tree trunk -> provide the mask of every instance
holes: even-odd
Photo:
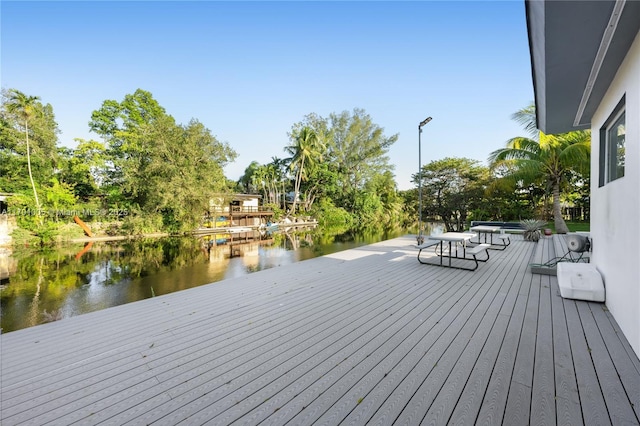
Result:
[[[292,206],[291,211],[291,215],[295,215],[296,208],[297,204],[297,199],[299,194],[299,190],[301,182],[303,169],[304,165],[304,157],[302,157],[299,170],[298,171],[294,185],[294,197]]]
[[[554,222],[556,233],[561,234],[565,234],[569,232],[568,228],[562,216],[561,211],[560,198],[559,183],[555,182],[553,186],[553,212]]]
[[[28,135],[28,122],[29,121],[25,120],[25,132],[26,142],[28,170],[29,176],[33,191],[36,204],[37,211],[37,215],[40,216],[40,205],[32,173],[31,163],[30,158],[30,147]]]

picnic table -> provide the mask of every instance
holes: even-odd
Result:
[[[497,250],[504,250],[510,243],[510,239],[508,235],[504,233],[501,226],[491,225],[478,225],[476,226],[472,226],[470,230],[478,233],[478,243],[481,243],[481,236],[485,237],[484,238],[484,242],[486,243],[489,238],[490,249]],[[502,241],[498,243],[493,243],[493,237],[494,233],[499,233],[498,238]]]
[[[487,250],[491,244],[482,244],[471,246],[466,243],[478,234],[471,233],[451,232],[447,232],[441,234],[431,235],[423,244],[419,245],[418,260],[420,263],[472,271],[478,268],[478,262],[486,262],[489,258],[489,254]],[[440,259],[439,264],[423,261],[420,257],[423,250],[430,247],[434,247],[435,253]],[[454,265],[451,260],[459,260],[472,261],[475,263],[474,268]],[[478,259],[476,256],[484,250],[487,255],[487,259]],[[444,263],[444,259],[448,259],[448,262]],[[471,254],[471,258],[466,256]]]

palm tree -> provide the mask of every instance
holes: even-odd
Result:
[[[591,137],[589,131],[575,131],[554,135],[549,135],[536,130],[535,119],[535,106],[531,105],[513,114],[512,118],[524,125],[533,137],[516,137],[507,141],[506,147],[490,153],[489,160],[492,168],[507,166],[508,174],[503,178],[515,182],[521,181],[527,183],[541,179],[545,181],[551,191],[553,199],[553,214],[556,233],[567,233],[568,229],[561,214],[560,193],[564,185],[572,173],[588,174],[590,165],[590,145]]]
[[[289,166],[291,170],[295,170],[294,195],[293,203],[291,209],[291,213],[295,215],[296,205],[300,190],[301,183],[304,177],[305,167],[311,166],[322,159],[324,145],[316,132],[309,127],[305,126],[298,131],[293,136],[293,144],[285,147],[285,151],[292,155],[290,164]]]
[[[32,173],[30,153],[29,134],[28,124],[30,119],[33,118],[36,112],[36,103],[40,98],[36,96],[27,96],[22,92],[15,89],[10,90],[10,97],[7,106],[8,111],[13,113],[20,117],[24,122],[26,144],[27,160],[28,171],[32,188],[33,190],[37,211],[40,212],[40,205],[33,177]]]
[[[286,170],[288,166],[288,159],[281,159],[275,156],[271,156],[272,162],[269,164],[273,165],[276,174],[276,178],[277,182],[273,185],[278,189],[276,190],[277,200],[273,203],[279,204],[284,210],[285,206],[284,199],[286,179]]]

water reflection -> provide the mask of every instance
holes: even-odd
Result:
[[[0,324],[3,333],[31,326],[198,286],[347,249],[395,237],[405,232],[399,231],[391,234],[352,234],[330,235],[319,233],[273,235],[269,239],[219,245],[215,241],[199,238],[172,238],[150,239],[113,243],[95,243],[88,245],[72,245],[55,250],[14,252],[11,256],[0,254],[0,265],[3,269],[0,290]]]

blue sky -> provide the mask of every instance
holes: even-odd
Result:
[[[411,189],[410,176],[418,171],[418,123],[430,115],[434,119],[423,130],[421,164],[449,156],[466,157],[485,162],[489,152],[504,146],[506,139],[525,133],[509,116],[534,100],[523,1],[319,2],[165,2],[74,2],[1,2],[1,87],[15,88],[52,104],[61,131],[60,144],[75,147],[74,138],[99,139],[87,129],[91,114],[108,98],[119,101],[139,88],[149,91],[167,111],[183,124],[196,117],[220,140],[229,143],[240,156],[224,170],[230,179],[238,179],[252,160],[267,164],[273,156],[284,158],[290,127],[312,111],[323,116],[362,107],[389,136],[400,134],[389,153],[399,189]]]

